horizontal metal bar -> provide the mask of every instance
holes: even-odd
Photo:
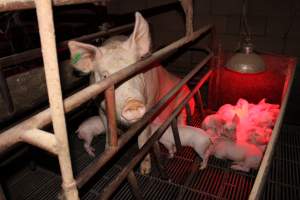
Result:
[[[40,48],[35,48],[37,49],[34,49],[19,53],[4,57],[0,58],[0,69],[13,65],[22,64],[20,63],[26,62],[42,57],[42,53]],[[130,30],[133,28],[134,24],[132,23],[133,24],[129,24],[110,29],[110,30],[105,31],[101,31],[94,33],[71,39],[76,41],[85,42],[97,39],[97,38],[116,34]],[[67,49],[68,48],[67,43],[68,45],[69,39],[68,41],[64,41],[58,44],[58,51],[62,51]]]
[[[163,134],[167,128],[168,128],[172,121],[181,111],[188,102],[199,89],[208,79],[211,75],[213,71],[209,71],[190,93],[190,94],[186,96],[180,105],[175,109],[171,115],[160,127],[148,140],[139,151],[127,165],[123,167],[121,171],[108,185],[102,191],[99,199],[104,200],[108,199],[117,188],[124,180],[130,172],[140,160],[144,158],[144,156],[148,153],[152,146]]]
[[[56,139],[54,135],[44,131],[37,129],[24,129],[19,131],[13,132],[2,139],[0,139],[0,152],[6,148],[11,146],[16,143],[23,142],[29,143],[30,144],[41,148],[50,152],[54,154],[56,154],[57,150],[56,143]]]
[[[274,152],[276,142],[277,142],[280,132],[281,127],[283,122],[283,118],[285,113],[286,108],[294,78],[295,70],[295,62],[290,62],[289,66],[291,71],[290,76],[290,80],[285,81],[289,81],[285,96],[281,105],[280,112],[275,125],[272,132],[271,138],[268,144],[263,158],[259,169],[253,186],[248,199],[250,200],[254,200],[259,199],[263,190],[263,186],[265,182],[269,168],[270,168],[271,163]]]
[[[35,8],[35,5],[34,0],[3,0],[1,1],[0,2],[0,12],[9,11],[19,10],[30,9]],[[110,1],[108,0],[53,0],[53,5],[58,6],[68,5],[75,4],[94,3],[99,3],[103,5],[106,5],[106,2]]]
[[[21,140],[27,143],[35,146],[45,150],[55,155],[57,155],[58,148],[57,143],[57,141],[55,135],[51,133],[38,129],[30,129],[32,130],[24,131],[26,132],[20,134]]]
[[[101,155],[101,157],[94,161],[82,171],[76,179],[77,185],[79,188],[83,186],[99,169],[105,165],[105,163],[109,161],[109,159],[113,157],[116,153],[120,149],[133,137],[152,120],[163,107],[169,100],[171,98],[179,91],[182,86],[186,84],[188,80],[196,74],[212,57],[214,53],[211,53],[201,62],[188,74],[171,90],[155,105],[152,109],[147,112],[141,120],[131,126],[129,130],[119,138],[118,142],[118,146],[112,150],[106,151]]]
[[[112,85],[116,84],[121,81],[139,72],[144,69],[150,64],[156,61],[161,59],[166,56],[171,52],[192,41],[196,39],[203,34],[210,30],[214,26],[208,25],[195,32],[190,36],[186,36],[171,44],[166,47],[159,50],[152,55],[147,58],[129,66],[120,71],[113,74],[100,82],[91,85],[85,88],[73,95],[64,100],[64,107],[66,113],[78,107],[93,97],[99,94]],[[6,151],[9,147],[18,142],[19,141],[14,142],[6,143],[6,138],[11,137],[8,135],[14,134],[18,132],[22,132],[25,130],[37,128],[41,128],[51,122],[51,116],[50,109],[48,108],[43,111],[22,122],[11,128],[5,131],[0,134],[0,154]],[[187,80],[184,81],[187,82]]]

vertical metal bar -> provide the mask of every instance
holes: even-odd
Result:
[[[181,140],[180,140],[178,128],[177,123],[177,118],[175,117],[172,121],[171,126],[175,142],[177,152],[178,151],[179,151],[182,146],[181,144]]]
[[[138,200],[142,200],[143,198],[142,193],[141,195],[140,189],[138,185],[138,182],[135,175],[133,171],[131,170],[128,175],[127,178],[128,181],[131,186],[131,188],[136,199]]]
[[[196,175],[196,174],[199,170],[199,163],[198,165],[199,161],[200,161],[198,155],[192,164],[192,165],[190,169],[189,173],[186,178],[183,184],[181,185],[185,186],[189,186]],[[177,195],[176,200],[184,200],[185,198],[185,196],[186,192],[185,194],[186,189],[184,187],[180,187],[180,189]]]
[[[186,34],[187,36],[192,34],[193,32],[193,0],[180,0],[182,6],[184,10],[186,18]]]
[[[48,95],[50,104],[53,127],[58,144],[58,156],[62,178],[62,185],[64,196],[67,200],[75,200],[79,199],[75,181],[73,175],[70,157],[69,147],[64,113],[63,101],[60,80],[56,49],[54,25],[53,21],[52,4],[52,0],[35,0],[39,29],[43,58],[46,79]]]
[[[191,109],[189,104],[186,104],[185,106],[187,117],[187,124],[191,124],[192,120],[192,114]]]
[[[0,68],[0,92],[4,101],[5,104],[8,110],[8,111],[10,114],[13,113],[14,109],[13,103],[10,93],[7,83],[6,79],[2,70]]]
[[[0,200],[6,200],[6,199],[2,186],[2,184],[0,184]]]
[[[108,138],[107,136],[109,147],[116,147],[118,144],[117,127],[116,120],[115,101],[115,91],[114,86],[112,86],[105,90],[106,109],[107,113],[108,135]]]
[[[198,110],[199,112],[201,117],[204,117],[205,113],[204,114],[204,109],[202,96],[200,90],[197,92],[196,91],[195,97],[198,109],[200,110]]]
[[[162,160],[160,154],[160,147],[158,142],[156,142],[158,141],[154,142],[152,150],[153,154],[152,156],[155,163],[157,164],[158,170],[162,179],[167,180],[169,180],[169,178],[161,161]]]

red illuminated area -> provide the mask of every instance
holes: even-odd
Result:
[[[275,73],[269,69],[264,72],[256,74],[243,74],[229,70],[223,67],[222,66],[219,73],[222,73],[222,76],[220,76],[220,89],[222,100],[226,100],[226,102],[220,102],[221,104],[226,103],[235,103],[237,98],[242,98],[246,99],[251,102],[258,103],[262,98],[267,98],[268,102],[273,103],[277,103],[281,101],[281,97],[283,89],[285,78],[284,74]]]
[[[232,71],[224,67],[225,66],[225,62],[220,63],[222,67],[217,67],[214,74],[210,88],[209,95],[209,109],[217,110],[221,106],[228,103],[231,104],[235,104],[238,100],[240,98],[246,99],[249,102],[253,103],[257,103],[264,98],[265,98],[268,103],[281,104],[283,94],[285,89],[288,67],[289,60],[284,57],[277,57],[270,55],[263,55],[262,57],[267,67],[266,71],[260,73],[254,74],[244,74]],[[226,55],[226,58],[231,56],[230,55]]]

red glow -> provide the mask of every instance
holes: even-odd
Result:
[[[243,98],[253,103],[258,103],[261,99],[266,98],[269,103],[280,103],[285,79],[285,75],[282,73],[276,73],[269,69],[263,73],[255,74],[243,74],[229,70],[224,67],[220,68],[218,73],[220,73],[218,93],[217,96],[218,105],[220,106],[227,103],[235,104],[239,98]]]

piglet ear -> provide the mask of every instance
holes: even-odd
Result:
[[[151,44],[151,39],[149,30],[149,26],[147,22],[139,12],[136,12],[135,15],[135,24],[133,33],[131,34],[129,38],[125,43],[125,48],[127,48],[132,49],[136,51],[139,57],[141,57],[148,53],[149,53]]]
[[[232,119],[232,122],[236,124],[239,124],[240,120],[240,118],[239,117],[236,113]]]
[[[94,68],[94,60],[96,59],[96,55],[99,56],[100,56],[101,53],[99,49],[96,47],[92,45],[74,41],[69,41],[68,44],[71,56],[71,63],[74,67],[75,68],[82,72],[87,73],[91,72]]]
[[[265,104],[266,103],[266,99],[264,98],[257,104],[262,105],[260,104]]]

